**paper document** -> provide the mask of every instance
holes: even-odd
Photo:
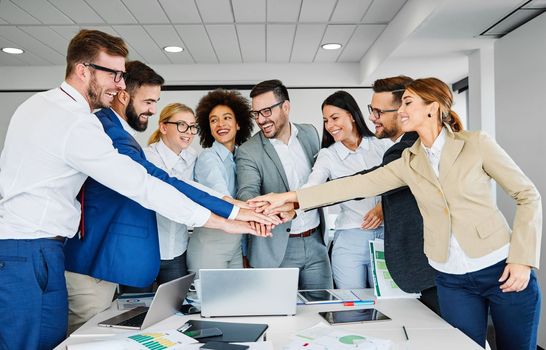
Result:
[[[391,276],[387,268],[384,251],[384,241],[380,239],[375,239],[377,240],[369,241],[371,261],[374,284],[374,292],[377,298],[418,298],[421,293],[407,293],[400,289]]]
[[[158,332],[141,332],[128,335],[119,335],[103,340],[89,342],[71,345],[66,346],[68,350],[91,350],[95,349],[108,350],[144,350],[151,349],[155,350],[170,349],[186,349],[186,345],[197,343],[197,341],[175,330],[169,330]]]
[[[321,324],[299,332],[289,344],[283,347],[284,350],[297,350],[295,349],[316,350],[358,349],[367,350],[388,350],[392,348],[393,343],[389,340],[370,337],[350,331],[340,330]]]

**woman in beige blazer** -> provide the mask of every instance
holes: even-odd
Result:
[[[416,131],[420,138],[411,148],[405,150],[401,158],[370,173],[335,180],[322,185],[282,194],[269,194],[255,199],[256,206],[269,202],[267,213],[286,208],[288,202],[299,203],[300,209],[307,210],[351,199],[374,196],[402,186],[409,186],[417,201],[424,223],[424,250],[431,266],[439,271],[436,281],[442,317],[481,345],[485,345],[488,309],[490,309],[495,327],[498,349],[536,349],[536,339],[540,311],[541,295],[533,268],[538,268],[542,227],[542,211],[540,195],[533,184],[499,145],[483,132],[463,131],[457,115],[451,110],[452,95],[447,85],[436,78],[417,79],[408,86],[403,96],[403,102],[398,112],[405,132]],[[497,206],[490,185],[493,178],[516,202],[517,206],[512,231]]]

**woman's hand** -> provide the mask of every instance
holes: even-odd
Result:
[[[504,282],[499,288],[504,292],[518,292],[522,291],[527,287],[530,277],[531,267],[526,265],[517,264],[511,263],[507,263],[502,275],[499,280],[499,282]]]
[[[361,228],[366,229],[375,229],[379,227],[383,221],[383,215],[381,202],[379,202],[376,206],[367,213],[365,214],[363,222],[361,226]]]
[[[285,193],[271,193],[254,198],[247,201],[250,206],[257,209],[257,211],[261,211],[267,214],[273,213],[277,209],[281,207],[287,203],[292,203],[297,202],[297,197],[296,192],[287,192]]]

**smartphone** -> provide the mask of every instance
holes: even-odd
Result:
[[[224,333],[218,328],[203,328],[205,329],[193,330],[188,330],[184,332],[185,335],[190,337],[194,339],[198,339],[216,336],[220,336]]]
[[[248,347],[250,346],[243,345],[233,344],[222,342],[211,341],[202,346],[201,349],[222,350],[242,350],[250,348]]]

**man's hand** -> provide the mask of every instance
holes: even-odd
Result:
[[[241,208],[236,218],[238,220],[251,222],[253,221],[261,224],[268,225],[278,225],[282,223],[281,219],[274,215],[270,216],[255,212],[253,209],[247,209]]]
[[[517,264],[511,263],[507,263],[503,273],[498,282],[504,282],[499,288],[504,292],[518,292],[522,291],[527,287],[530,277],[531,267],[526,265]]]
[[[278,215],[284,224],[285,223],[294,219],[296,216],[296,212],[294,207],[294,203],[287,203],[277,208],[272,212],[271,211],[271,215]]]
[[[383,215],[381,202],[380,202],[372,209],[367,213],[365,214],[363,222],[361,226],[361,228],[366,229],[375,229],[379,227],[383,221]]]
[[[260,237],[268,237],[272,236],[272,230],[273,226],[269,225],[266,225],[255,222],[249,222],[250,226],[254,229],[255,233],[251,233],[254,235]]]
[[[254,198],[247,201],[250,206],[254,208],[260,208],[259,210],[264,212],[266,214],[270,214],[287,203],[297,203],[297,197],[296,192],[292,192],[278,193],[271,193]]]

